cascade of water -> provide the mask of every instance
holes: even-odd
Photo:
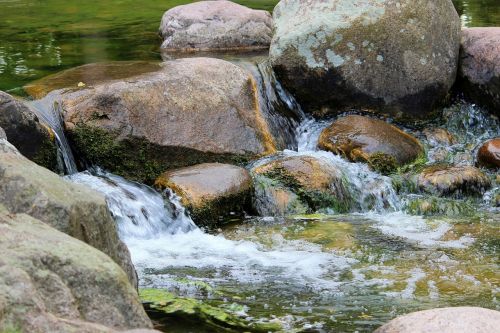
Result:
[[[117,224],[121,238],[126,241],[130,239],[151,239],[166,234],[175,234],[191,231],[197,228],[180,203],[180,198],[170,191],[166,193],[169,199],[167,205],[159,193],[145,185],[128,181],[121,177],[96,169],[67,176],[70,181],[86,185],[104,194],[111,212]]]
[[[32,111],[37,115],[39,119],[53,130],[57,142],[59,153],[62,157],[63,166],[60,169],[66,174],[73,174],[78,172],[75,160],[70,146],[65,135],[61,108],[59,104],[48,95],[46,98],[30,102],[29,105]]]

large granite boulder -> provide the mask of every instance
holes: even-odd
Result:
[[[483,144],[480,148],[478,152],[477,160],[479,165],[484,167],[489,168],[496,170],[500,169],[500,137],[488,141]]]
[[[427,119],[447,94],[455,80],[460,42],[460,21],[451,0],[422,1],[408,0],[395,1],[385,0],[334,0],[330,1],[314,0],[309,1],[291,0],[281,0],[273,12],[275,34],[270,47],[270,61],[280,80],[296,97],[306,110],[317,115],[332,114],[355,107],[391,114],[402,119]]]
[[[71,183],[46,169],[35,164],[23,156],[10,144],[4,140],[0,140],[0,201],[11,214],[19,214],[24,213],[47,224],[100,250],[109,256],[124,269],[133,285],[137,285],[136,273],[132,264],[128,250],[118,237],[115,223],[108,209],[104,197],[98,193],[84,186]]]
[[[57,146],[55,141],[55,137],[52,130],[40,122],[38,118],[27,105],[7,93],[0,91],[0,127],[2,127],[7,138],[22,154],[34,162],[54,171],[57,171]]]
[[[129,283],[126,275],[121,268],[106,255],[82,242],[52,228],[48,225],[25,214],[10,213],[4,206],[0,205],[0,292],[0,332],[34,332],[53,333],[82,332],[87,333],[121,331],[134,328],[148,328],[152,326],[142,307],[135,289]]]
[[[425,168],[417,177],[416,183],[418,188],[425,192],[439,196],[461,197],[465,195],[481,195],[491,187],[491,181],[487,175],[477,168],[470,166],[458,166],[436,165]]]
[[[356,115],[350,115],[340,118],[322,132],[319,139],[318,148],[325,150],[330,151],[336,154],[342,155],[352,161],[369,163],[371,167],[378,171],[385,173],[389,173],[397,167],[413,162],[424,153],[423,145],[414,137],[402,131],[396,127],[380,120]]]
[[[159,32],[164,41],[161,46],[163,50],[171,51],[220,50],[233,50],[268,48],[272,37],[272,19],[269,12],[261,10],[254,10],[229,1],[201,1],[175,7],[165,12],[162,19]]]
[[[461,332],[478,333],[493,333],[497,332],[500,325],[500,312],[493,310],[476,307],[458,307],[454,308],[440,308],[416,312],[401,316],[384,325],[375,331],[375,333],[455,333]]]
[[[269,216],[311,213],[323,210],[331,210],[337,212],[346,212],[350,210],[351,199],[348,185],[345,181],[342,172],[325,160],[311,156],[284,156],[258,166],[252,170],[255,180],[255,190],[254,207],[261,216]]]
[[[488,28],[467,28],[462,30],[462,34],[460,55],[459,76],[462,90],[477,103],[488,107],[499,116],[500,114],[500,27],[492,27]]]
[[[248,171],[241,167],[231,165],[216,163],[206,163],[202,164],[168,171],[162,174],[155,182],[155,186],[161,189],[169,188],[181,197],[181,201],[185,207],[189,210],[193,219],[198,225],[211,226],[217,225],[221,217],[227,216],[230,214],[241,214],[250,206],[250,202],[252,189],[252,179]]]
[[[271,116],[262,110],[259,103],[259,93],[253,77],[249,72],[236,65],[222,60],[209,58],[190,58],[164,62],[160,71],[130,78],[98,84],[75,91],[71,90],[55,91],[45,98],[58,98],[64,111],[65,122],[75,149],[83,159],[126,177],[151,184],[164,170],[192,165],[205,162],[225,162],[238,163],[272,153],[287,146],[280,134],[271,130]]]

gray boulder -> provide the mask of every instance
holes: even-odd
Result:
[[[152,327],[151,323],[144,311],[135,290],[128,282],[127,277],[121,268],[106,255],[82,242],[52,228],[46,224],[27,215],[11,213],[4,207],[0,205],[0,292],[0,331],[5,332],[13,331],[54,333],[79,332],[113,332],[120,330]]]
[[[268,48],[272,37],[272,18],[268,11],[254,10],[229,1],[222,1],[202,1],[175,7],[165,12],[162,19],[159,32],[164,41],[161,47],[165,50],[180,50],[184,51],[203,50],[257,49],[262,48]]]
[[[497,332],[500,325],[500,312],[492,310],[476,307],[458,307],[454,308],[441,308],[422,311],[411,313],[397,318],[384,325],[375,331],[375,333],[428,333],[432,332],[447,333],[456,333],[460,332],[477,333],[493,333]]]
[[[0,201],[11,214],[26,214],[47,224],[100,250],[109,256],[124,269],[133,285],[137,285],[137,279],[128,250],[118,237],[115,223],[107,207],[106,201],[102,195],[84,186],[71,183],[46,169],[35,164],[20,154],[15,147],[4,140],[0,140]]]
[[[460,21],[451,0],[420,1],[410,0],[393,1],[385,0],[373,0],[361,1],[343,0],[321,1],[282,0],[276,7],[273,14],[275,32],[270,48],[270,61],[279,79],[291,91],[306,110],[317,115],[335,114],[341,111],[355,107],[389,114],[401,119],[426,119],[437,107],[455,81],[460,41]]]
[[[490,28],[469,28],[463,29],[462,34],[459,73],[461,80],[461,85],[466,94],[477,103],[488,107],[499,116],[500,114],[500,27],[492,27]]]
[[[32,112],[28,106],[7,93],[0,91],[0,125],[8,139],[22,154],[34,162],[54,171],[57,171],[57,147],[55,141],[55,137],[52,130],[40,122],[36,115]]]

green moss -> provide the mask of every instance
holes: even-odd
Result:
[[[57,155],[57,147],[55,143],[48,138],[41,143],[41,144],[37,153],[33,159],[33,163],[34,162],[52,171],[57,172],[62,171],[58,170]]]
[[[414,173],[412,174],[419,173],[425,168],[428,161],[426,154],[427,153],[424,153],[420,155],[413,162],[397,168],[396,173],[399,174]]]
[[[306,203],[310,210],[309,213],[313,213],[325,209],[332,209],[338,213],[344,213],[350,211],[350,201],[343,198],[339,198],[335,195],[326,191],[318,190],[310,190],[303,187],[297,179],[284,168],[279,166],[277,166],[263,174],[266,177],[274,181],[295,193],[299,198],[301,202]]]
[[[416,215],[432,216],[433,215],[458,216],[473,216],[476,212],[474,205],[466,201],[454,200],[435,197],[430,197],[426,198],[417,198],[409,201],[406,206],[406,211],[411,214]]]
[[[392,156],[381,152],[378,152],[371,155],[368,159],[368,163],[372,169],[382,174],[387,175],[392,173],[396,171],[398,164],[396,159]]]
[[[218,332],[272,332],[282,330],[281,326],[277,323],[254,323],[247,321],[232,312],[241,308],[234,304],[226,307],[226,309],[209,305],[194,299],[178,297],[164,290],[154,289],[140,289],[139,294],[141,299],[145,304],[146,311],[156,320],[171,322],[183,322],[203,327],[208,327],[214,329]]]

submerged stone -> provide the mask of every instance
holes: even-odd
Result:
[[[123,270],[111,259],[100,251],[51,227],[47,224],[22,213],[12,213],[0,204],[0,250],[2,254],[0,261],[0,332],[18,332],[61,333],[72,332],[95,333],[111,333],[128,329],[153,327],[140,302],[138,296]]]
[[[480,148],[478,152],[477,160],[479,165],[484,167],[489,168],[496,170],[500,169],[500,136],[499,138],[495,138],[484,143]]]
[[[491,182],[488,176],[475,167],[469,166],[458,166],[436,165],[424,169],[417,177],[417,185],[420,190],[439,196],[445,196],[460,197],[466,195],[482,195],[487,189],[491,187]]]
[[[268,120],[260,108],[257,88],[253,77],[248,71],[223,60],[208,58],[190,58],[164,62],[160,71],[123,80],[112,81],[75,91],[56,91],[46,97],[60,101],[63,110],[65,122],[76,151],[84,159],[125,177],[151,184],[164,170],[208,162],[223,162],[240,163],[250,159],[273,153],[278,149],[286,148],[278,144],[269,126]]]
[[[462,30],[462,34],[459,73],[461,88],[466,94],[478,104],[486,106],[496,115],[500,115],[500,27],[490,27],[486,28],[466,28]]]
[[[393,115],[401,119],[428,119],[437,109],[453,84],[456,76],[460,38],[460,20],[450,0],[423,1],[403,0],[397,1],[379,0],[357,1],[348,0],[320,1],[283,0],[279,2],[273,13],[275,31],[270,48],[270,61],[278,77],[307,111],[317,115],[335,114],[355,107]]]
[[[408,314],[397,318],[377,329],[374,333],[418,333],[431,332],[450,333],[463,332],[486,333],[493,333],[497,332],[500,325],[500,312],[493,310],[476,307],[458,307],[454,308],[443,308],[421,311]]]
[[[11,143],[25,156],[36,163],[45,167],[53,171],[57,171],[58,167],[57,156],[57,147],[53,131],[45,125],[41,123],[37,117],[30,109],[27,105],[8,94],[0,91],[0,124],[9,142]]]
[[[274,322],[250,322],[228,310],[206,304],[198,300],[178,297],[166,291],[158,289],[140,289],[140,296],[145,305],[146,310],[155,320],[170,322],[174,323],[178,326],[182,326],[183,323],[191,326],[196,325],[202,328],[209,328],[225,332],[273,332],[282,330],[281,324]],[[167,328],[172,325],[166,324]]]
[[[423,146],[417,139],[394,126],[380,120],[356,115],[350,115],[339,119],[323,131],[320,136],[318,146],[321,149],[329,151],[341,155],[354,162],[364,162],[369,164],[373,169],[386,174],[390,173],[400,166],[411,163],[424,154]]]
[[[216,163],[206,163],[189,167],[167,171],[160,176],[155,182],[155,186],[161,189],[170,188],[181,197],[183,205],[189,210],[193,219],[198,225],[213,226],[217,225],[220,219],[231,214],[243,215],[245,209],[250,208],[250,199],[253,186],[251,177],[248,171],[241,167],[231,165]]]
[[[347,185],[340,170],[320,159],[310,156],[296,156],[280,158],[252,169],[256,179],[256,185],[255,208],[261,216],[299,214],[315,212],[321,210],[332,210],[336,212],[345,212],[350,210],[351,199]]]
[[[269,12],[261,10],[254,10],[230,1],[201,1],[175,7],[164,13],[161,23],[159,33],[164,40],[161,46],[163,50],[172,51],[223,50],[242,50],[268,48],[272,37],[272,19]]]

